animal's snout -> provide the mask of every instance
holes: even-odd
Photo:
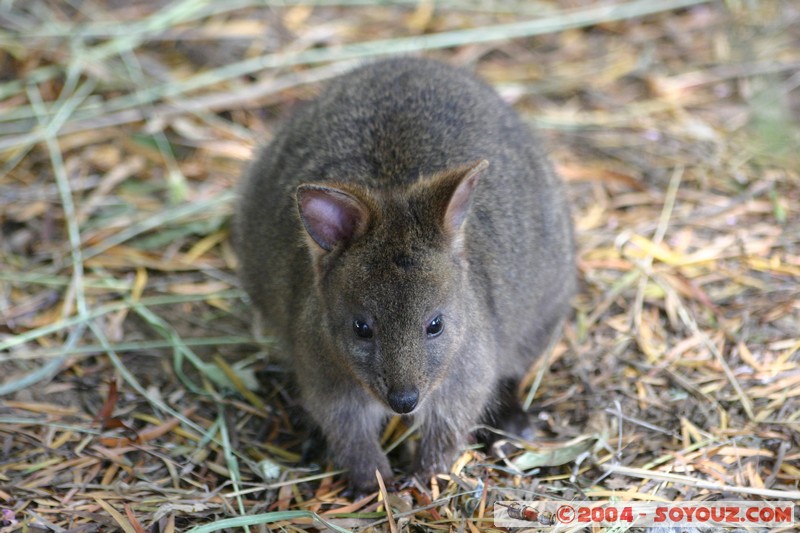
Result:
[[[388,395],[388,402],[391,408],[396,412],[400,414],[406,414],[412,412],[417,405],[419,397],[419,392],[416,387],[410,386],[412,387],[400,388],[395,388],[391,389]]]

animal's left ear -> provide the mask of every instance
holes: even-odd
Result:
[[[337,187],[311,184],[302,184],[297,188],[296,197],[299,214],[304,227],[312,242],[324,252],[329,252],[341,244],[347,244],[361,237],[365,232],[369,223],[369,207],[355,196]]]
[[[455,186],[452,192],[446,207],[442,223],[446,232],[451,235],[458,235],[469,211],[474,193],[476,187],[480,178],[489,165],[487,160],[483,159],[455,172],[453,176],[453,183]]]

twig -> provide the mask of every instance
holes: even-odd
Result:
[[[692,486],[698,488],[712,490],[718,492],[731,492],[739,494],[747,494],[769,498],[774,498],[784,500],[800,500],[800,491],[786,491],[760,488],[756,487],[744,487],[714,483],[679,474],[667,473],[628,467],[611,464],[600,464],[600,468],[608,472],[649,480],[657,480]]]

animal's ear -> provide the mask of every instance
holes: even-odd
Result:
[[[458,234],[469,211],[475,189],[482,174],[489,167],[489,163],[485,158],[464,168],[463,167],[453,173],[453,182],[454,188],[448,202],[444,213],[443,224],[446,231],[451,234]]]
[[[304,184],[299,186],[296,193],[297,204],[301,220],[308,235],[319,247],[326,251],[332,251],[338,244],[350,242],[362,236],[368,227],[369,219],[369,211],[366,205],[353,195],[338,188],[328,186]]]

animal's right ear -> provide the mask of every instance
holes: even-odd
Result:
[[[299,186],[296,193],[297,204],[301,220],[308,235],[313,242],[325,251],[332,251],[338,244],[350,242],[362,236],[368,227],[369,219],[369,211],[366,205],[353,195],[339,188],[327,186],[305,184]]]
[[[465,171],[455,171],[456,180],[457,185],[451,195],[444,214],[444,227],[452,234],[458,234],[466,217],[470,207],[475,188],[481,176],[488,167],[490,162],[484,159],[467,166]]]

